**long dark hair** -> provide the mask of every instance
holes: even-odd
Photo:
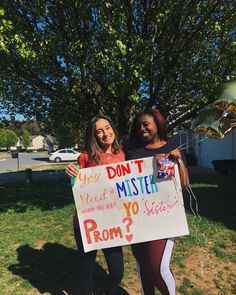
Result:
[[[142,147],[146,145],[142,140],[142,139],[138,132],[137,127],[137,122],[141,115],[147,115],[152,116],[157,127],[157,134],[159,139],[165,141],[167,141],[167,126],[166,121],[162,114],[158,111],[150,108],[148,108],[143,111],[137,114],[134,119],[131,126],[131,130],[129,144],[128,148],[130,149],[133,148]]]
[[[119,137],[118,132],[113,121],[108,117],[104,115],[98,115],[94,117],[93,117],[87,127],[85,141],[85,149],[87,152],[90,160],[92,160],[98,164],[101,164],[101,155],[103,151],[97,139],[95,126],[96,122],[100,119],[104,119],[108,121],[112,128],[115,135],[115,139],[111,146],[112,153],[117,153],[121,150],[121,146],[119,142]]]

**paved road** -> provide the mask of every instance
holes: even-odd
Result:
[[[47,155],[27,154],[19,154],[19,166],[20,170],[21,170],[33,165],[41,165],[48,164],[48,157]],[[6,157],[0,159],[0,173],[15,171],[19,170],[18,169],[17,163],[17,159],[16,158]]]

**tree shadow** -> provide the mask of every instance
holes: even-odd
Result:
[[[49,159],[49,157],[35,157],[33,158],[32,159],[32,160],[44,162],[50,162]]]
[[[67,294],[72,295],[79,294],[79,286],[77,280],[77,275],[79,267],[79,261],[77,251],[60,244],[54,243],[45,243],[41,249],[35,249],[27,245],[22,246],[17,249],[18,257],[18,263],[8,267],[9,271],[16,275],[21,277],[26,280],[41,293],[49,292],[50,294],[55,295]],[[98,295],[102,294],[102,287],[106,281],[108,276],[104,269],[98,264],[96,264],[94,279],[94,294]],[[125,290],[120,287],[116,295],[128,294]]]
[[[47,180],[49,179],[53,181],[54,180],[62,179],[63,180],[67,180],[69,179],[64,170],[51,170],[47,169],[49,170],[42,170],[32,171],[32,176],[33,182],[36,182],[40,180]],[[21,186],[25,184],[25,171],[12,171],[8,172],[0,173],[0,185],[3,185],[8,183],[12,183],[21,182]]]
[[[191,184],[193,187],[192,189],[197,199],[199,211],[199,215],[213,221],[219,222],[223,224],[228,228],[235,230],[236,228],[236,216],[235,212],[236,204],[236,200],[235,196],[236,186],[235,176],[222,175],[218,174],[211,175],[198,175],[191,177]],[[185,190],[184,197],[185,209],[191,213],[190,202],[190,198],[189,194]]]
[[[57,173],[53,173],[53,177],[48,171],[46,177],[45,176],[40,180],[40,175],[37,177],[34,173],[33,179],[38,179],[37,181],[33,181],[30,185],[26,185],[24,182],[20,181],[16,182],[4,183],[0,185],[1,192],[0,205],[0,213],[5,212],[9,210],[21,213],[31,209],[51,210],[53,209],[62,208],[67,205],[73,203],[73,197],[70,183],[68,179],[61,178]]]

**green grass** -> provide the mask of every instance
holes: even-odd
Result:
[[[62,163],[58,164],[54,163],[49,164],[51,165],[40,164],[36,164],[31,166],[30,168],[35,171],[48,170],[65,170],[68,165],[68,163]]]
[[[0,186],[0,278],[1,294],[9,295],[62,294],[62,289],[72,295],[77,294],[73,291],[76,287],[76,275],[79,265],[73,236],[72,221],[74,210],[73,199],[69,181],[61,180],[49,181],[38,181],[29,186],[25,187],[23,183],[8,183]],[[236,287],[235,265],[236,259],[236,235],[234,229],[236,222],[235,210],[236,206],[236,200],[235,196],[236,186],[235,177],[218,175],[200,175],[191,178],[194,192],[198,199],[200,219],[193,216],[189,208],[189,197],[187,193],[184,197],[187,211],[187,216],[191,234],[177,239],[172,261],[173,271],[176,277],[178,294],[202,295],[227,294],[234,294]],[[121,286],[131,294],[141,294],[137,277],[135,272],[136,266],[129,247],[124,247],[125,257],[125,275]],[[95,281],[98,287],[106,278],[106,266],[103,256],[99,250]]]
[[[236,256],[236,235],[235,231],[236,221],[236,216],[235,212],[236,204],[235,194],[236,188],[235,176],[209,175],[191,177],[192,186],[194,193],[197,197],[200,217],[193,217],[189,206],[190,200],[188,192],[184,194],[185,206],[188,212],[187,216],[191,234],[186,237],[182,237],[178,239],[174,253],[173,265],[176,273],[176,278],[179,283],[178,289],[180,294],[206,294],[210,295],[217,294],[233,294],[236,280],[235,272],[236,268],[235,262]]]

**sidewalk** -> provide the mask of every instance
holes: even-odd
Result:
[[[10,153],[4,152],[5,153],[1,152],[0,155],[0,160],[6,160],[6,159],[11,157]]]
[[[49,180],[56,180],[60,179],[64,181],[69,179],[64,170],[59,170],[61,171],[55,170],[46,170],[42,171],[32,171],[32,181],[38,181],[46,179]],[[1,173],[0,176],[0,185],[11,182],[17,182],[19,181],[24,182],[25,180],[25,171],[21,171],[19,172],[13,172]]]

